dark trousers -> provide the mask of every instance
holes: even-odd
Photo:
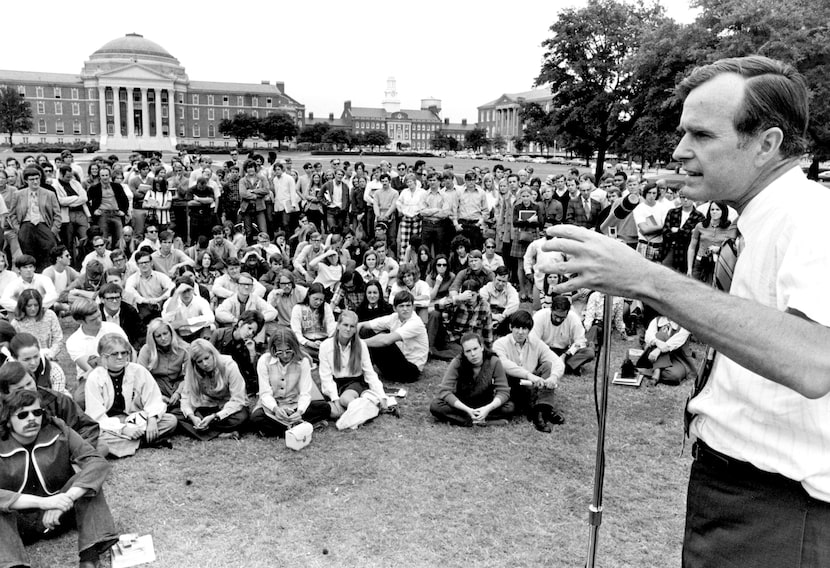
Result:
[[[70,221],[62,224],[60,232],[62,241],[69,251],[72,258],[73,266],[79,268],[83,256],[81,252],[86,241],[88,229],[88,220],[82,212],[69,211]]]
[[[341,231],[346,220],[347,215],[347,211],[339,208],[330,207],[326,209],[327,232],[334,234],[339,234]]]
[[[429,248],[433,257],[440,253],[445,253],[445,249],[448,250],[449,241],[446,237],[446,233],[445,228],[446,224],[445,219],[436,220],[424,219],[421,225],[421,232],[422,244]]]
[[[221,420],[217,418],[212,421],[207,429],[203,430],[197,430],[189,419],[183,419],[179,423],[182,432],[194,438],[205,441],[213,439],[223,433],[239,431],[243,425],[247,422],[249,414],[247,408],[243,408],[237,412]],[[202,418],[220,411],[220,407],[200,407],[195,410],[194,414],[200,418]]]
[[[519,378],[508,376],[508,380],[511,390],[510,399],[515,405],[515,410],[516,414],[525,414],[532,418],[532,414],[539,411],[553,410],[554,406],[554,390],[541,388],[534,386],[522,386]],[[543,361],[532,373],[546,379],[550,377],[552,368],[550,363]]]
[[[377,367],[383,380],[392,382],[407,383],[418,381],[421,373],[417,366],[406,359],[396,344],[392,344],[381,347],[369,347],[371,359]]]
[[[458,221],[462,227],[462,233],[470,240],[471,246],[471,250],[482,250],[483,242],[483,235],[478,221],[464,220],[463,219]]]
[[[756,567],[795,568],[816,568],[830,566],[830,504],[810,497],[799,483],[777,474],[762,471],[749,464],[722,455],[697,442],[693,452],[696,458],[692,466],[688,489],[686,523],[682,563],[685,568],[752,568]]]
[[[96,218],[96,223],[102,236],[105,240],[109,238],[109,250],[117,249],[122,238],[123,220],[123,216],[126,212],[108,210],[104,210]]]
[[[581,367],[586,363],[593,360],[595,357],[594,351],[588,347],[586,347],[579,350],[573,354],[566,357],[564,361],[567,371],[571,373],[577,373],[581,372]],[[565,349],[550,348],[559,356],[567,350]]]
[[[250,420],[252,428],[267,437],[284,437],[285,433],[288,428],[287,426],[273,419],[265,413],[264,408],[258,408],[250,415]],[[303,421],[314,424],[320,422],[330,417],[331,406],[326,401],[313,400],[311,402],[303,415]]]
[[[258,211],[253,210],[253,205],[251,208],[241,213],[242,220],[244,224],[244,230],[249,243],[256,241],[257,230],[253,229],[256,222],[259,233],[267,230],[267,223],[265,211],[266,210]]]
[[[171,206],[170,212],[171,214],[171,227],[176,236],[180,237],[185,244],[188,240],[188,229],[189,225],[188,212],[188,208],[186,202],[179,204],[174,202]]]
[[[190,219],[189,240],[186,241],[187,243],[196,242],[200,235],[210,235],[213,227],[217,224],[217,219],[213,209],[209,206],[201,206],[199,207],[191,207],[189,215]]]
[[[28,544],[40,539],[59,535],[74,527],[78,529],[78,548],[80,556],[90,552],[95,555],[109,548],[119,537],[102,489],[95,496],[85,496],[76,501],[73,509],[61,516],[60,523],[53,532],[45,533],[42,521],[44,510],[25,510],[0,513],[0,566],[29,565],[24,548],[24,543]],[[62,490],[68,490],[72,485],[68,484]]]
[[[25,222],[20,225],[18,233],[19,245],[22,253],[33,256],[37,260],[36,269],[37,272],[42,272],[43,269],[50,265],[49,258],[49,252],[57,246],[57,239],[55,235],[46,224],[42,222],[35,225],[29,222]]]
[[[430,406],[430,412],[437,420],[450,423],[456,425],[468,427],[472,426],[472,421],[469,415],[465,412],[452,406],[443,399],[438,398],[433,400]],[[514,406],[512,402],[508,401],[488,414],[487,420],[505,419],[510,420],[514,413]],[[491,395],[488,400],[470,401],[463,402],[474,409],[488,404],[494,399]]]

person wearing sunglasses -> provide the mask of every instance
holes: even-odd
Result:
[[[9,566],[30,566],[23,544],[76,527],[78,532],[79,566],[83,568],[98,566],[98,557],[119,540],[113,519],[101,488],[112,467],[83,438],[60,420],[53,419],[41,406],[40,394],[30,390],[19,390],[3,397],[0,407],[0,535],[0,558]],[[37,476],[29,476],[30,466],[38,472]]]
[[[177,424],[177,418],[168,412],[158,385],[150,372],[142,366],[132,362],[133,352],[129,343],[121,334],[105,334],[98,343],[99,365],[89,373],[85,386],[86,413],[100,424],[101,431],[100,438],[106,443],[111,455],[121,457],[134,454],[141,445],[171,447],[164,439],[173,434]]]

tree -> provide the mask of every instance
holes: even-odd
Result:
[[[483,128],[474,128],[474,129],[466,133],[464,146],[478,151],[479,150],[490,145],[490,141],[487,135],[487,131]]]
[[[518,137],[514,137],[513,139],[513,143],[514,147],[517,152],[521,152],[524,148],[525,142],[523,138]]]
[[[318,144],[322,143],[325,136],[331,129],[331,125],[324,122],[306,126],[300,130],[297,139],[298,142],[303,143],[307,143]]]
[[[492,139],[492,147],[500,152],[508,145],[504,137],[499,133]]]
[[[23,98],[15,88],[9,86],[0,87],[0,126],[4,132],[8,133],[10,147],[13,143],[13,136],[15,132],[23,132],[31,130],[32,126],[32,113],[30,103]]]
[[[259,129],[259,134],[265,141],[274,140],[278,141],[278,149],[281,149],[281,142],[297,136],[299,129],[293,119],[283,112],[276,112],[268,115],[260,120]]]
[[[378,147],[378,148],[387,146],[390,142],[390,138],[386,132],[381,130],[368,130],[363,137],[363,144],[369,146],[372,148]]]
[[[245,140],[251,138],[259,133],[260,125],[259,119],[247,113],[240,113],[229,119],[223,119],[218,126],[218,130],[221,134],[230,136],[236,139],[238,148],[242,148]]]
[[[323,137],[322,142],[326,144],[330,144],[336,148],[348,145],[350,138],[349,132],[341,129],[331,129]]]
[[[639,116],[630,103],[639,95],[636,89],[640,85],[632,81],[630,62],[640,46],[645,33],[665,21],[660,5],[627,4],[617,0],[589,0],[588,6],[581,9],[566,9],[560,12],[557,21],[549,28],[553,36],[543,42],[546,52],[540,73],[535,82],[536,86],[550,85],[555,95],[555,106],[547,122],[554,128],[550,132],[569,144],[569,149],[591,147],[597,154],[596,177],[601,177],[606,152],[617,141],[624,138],[633,128]]]

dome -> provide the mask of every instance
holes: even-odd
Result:
[[[137,59],[149,59],[159,61],[165,61],[179,64],[178,60],[158,44],[135,33],[131,33],[107,43],[92,54],[90,59],[112,58],[133,57]]]

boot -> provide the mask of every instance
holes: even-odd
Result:
[[[538,431],[547,433],[551,433],[552,429],[550,425],[546,420],[544,414],[543,410],[535,410],[533,416],[532,421],[534,426]]]

